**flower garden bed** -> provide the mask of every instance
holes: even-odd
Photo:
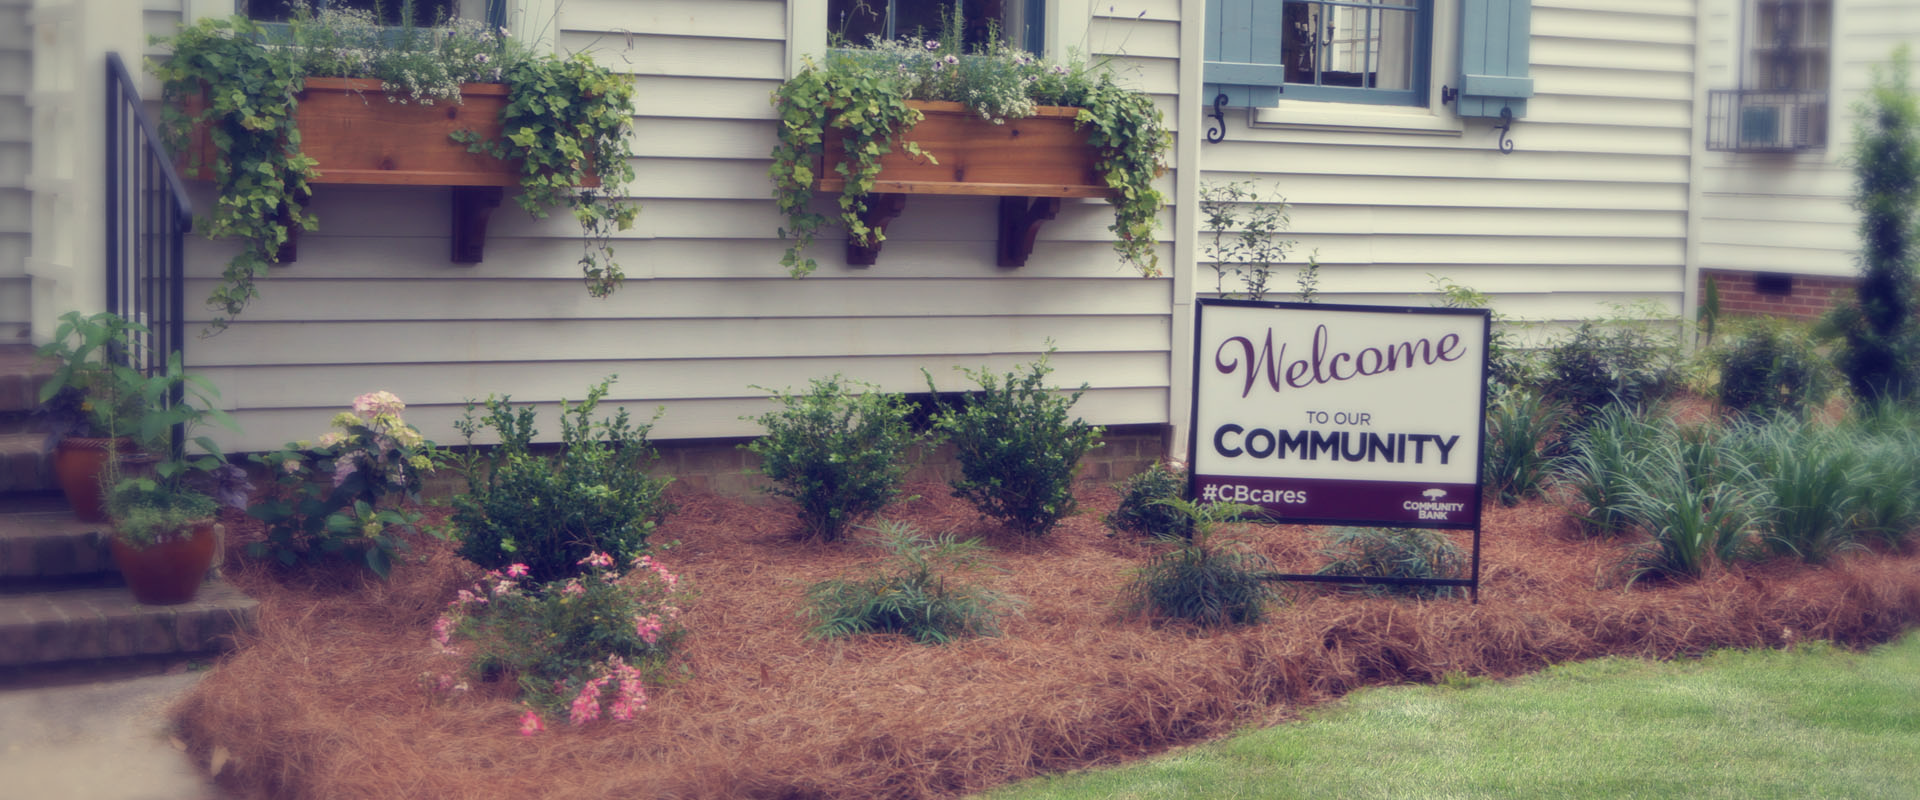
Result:
[[[1155,551],[1153,545],[1111,535],[1099,520],[1118,500],[1108,487],[1082,487],[1082,512],[1039,541],[1005,535],[938,484],[922,484],[888,515],[930,531],[985,536],[997,551],[988,585],[1025,601],[1020,613],[1002,620],[1003,635],[929,648],[894,635],[811,641],[800,613],[805,587],[872,562],[879,551],[862,543],[814,544],[793,541],[796,519],[787,507],[674,490],[677,506],[656,540],[681,542],[660,559],[697,586],[675,684],[650,688],[651,705],[632,721],[553,726],[531,738],[517,733],[522,712],[511,684],[477,682],[465,693],[436,687],[447,661],[432,644],[430,629],[454,593],[480,572],[436,540],[420,540],[384,583],[356,570],[283,572],[230,557],[229,578],[261,601],[260,627],[175,710],[181,739],[232,790],[270,797],[946,797],[1045,772],[1107,764],[1289,716],[1361,685],[1434,680],[1450,672],[1506,677],[1564,661],[1616,654],[1669,659],[1720,647],[1780,646],[1803,639],[1830,639],[1853,647],[1880,642],[1920,622],[1920,554],[1861,553],[1818,568],[1780,561],[1727,569],[1695,582],[1623,588],[1606,577],[1633,542],[1578,538],[1566,513],[1540,501],[1487,512],[1482,602],[1378,600],[1298,587],[1267,624],[1216,633],[1117,618],[1111,606],[1124,577]],[[1257,548],[1284,567],[1310,566],[1315,548],[1302,528],[1274,527],[1252,533]]]

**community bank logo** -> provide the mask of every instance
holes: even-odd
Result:
[[[1439,488],[1430,488],[1421,492],[1426,501],[1406,501],[1403,505],[1404,510],[1416,512],[1419,520],[1430,520],[1447,521],[1451,512],[1463,510],[1466,504],[1458,502],[1443,502],[1442,499],[1447,495],[1447,491]]]

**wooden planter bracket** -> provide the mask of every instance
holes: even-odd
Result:
[[[451,261],[461,264],[477,264],[482,262],[485,239],[491,213],[501,205],[505,189],[497,186],[456,186],[452,188]]]
[[[998,267],[1024,267],[1034,248],[1038,231],[1045,222],[1055,219],[1061,207],[1061,197],[1001,197],[999,205]]]
[[[883,235],[887,226],[903,212],[907,198],[907,194],[893,193],[879,193],[868,196],[866,203],[866,210],[861,216],[862,222],[875,232]],[[884,241],[875,242],[871,247],[859,245],[850,237],[847,246],[847,261],[850,266],[874,266]]]

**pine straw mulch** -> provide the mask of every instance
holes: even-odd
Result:
[[[1002,572],[982,574],[982,581],[1025,602],[997,637],[926,648],[894,635],[819,642],[805,638],[800,602],[806,585],[873,563],[880,551],[867,545],[796,543],[793,516],[783,507],[683,492],[659,539],[681,541],[663,560],[698,584],[682,655],[689,677],[654,693],[651,707],[633,723],[554,724],[537,737],[520,737],[510,686],[485,684],[451,698],[422,679],[446,669],[427,638],[432,620],[477,570],[428,538],[385,584],[348,570],[281,571],[230,559],[229,579],[262,602],[259,626],[176,709],[177,724],[193,755],[232,790],[273,798],[512,797],[945,798],[1037,774],[1118,762],[1257,723],[1271,723],[1363,685],[1432,680],[1448,672],[1507,677],[1559,662],[1615,654],[1667,659],[1722,647],[1782,646],[1805,638],[1856,646],[1881,642],[1920,622],[1920,554],[1864,554],[1820,568],[1774,563],[1727,570],[1696,583],[1622,589],[1610,575],[1628,543],[1579,540],[1564,513],[1544,502],[1487,511],[1481,602],[1373,599],[1301,586],[1267,624],[1211,633],[1118,618],[1111,604],[1125,575],[1155,551],[1151,545],[1109,536],[1099,520],[1118,500],[1111,488],[1084,487],[1081,513],[1038,543],[1004,535],[936,484],[889,514],[928,531],[987,536]],[[1290,569],[1310,569],[1313,548],[1302,528],[1252,530],[1256,546]]]

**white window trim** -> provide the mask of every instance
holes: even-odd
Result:
[[[1256,128],[1458,136],[1464,135],[1466,125],[1449,104],[1441,104],[1441,88],[1459,83],[1457,56],[1459,44],[1459,0],[1436,0],[1433,10],[1427,107],[1390,106],[1322,101],[1288,100],[1284,94],[1275,106],[1249,109],[1248,126]]]
[[[817,62],[827,48],[829,23],[828,16],[829,0],[791,0],[788,5],[787,66],[788,76],[797,75],[805,58],[811,57]],[[1048,58],[1063,57],[1071,47],[1084,49],[1090,27],[1094,0],[1043,0],[1046,4],[1045,52],[1038,55]],[[537,0],[541,2],[552,2],[556,0]]]
[[[562,0],[505,0],[507,26],[513,37],[524,39],[535,52],[550,52],[554,50],[558,24],[557,13]],[[190,24],[209,17],[225,18],[237,13],[239,6],[238,0],[181,0],[186,21]]]

